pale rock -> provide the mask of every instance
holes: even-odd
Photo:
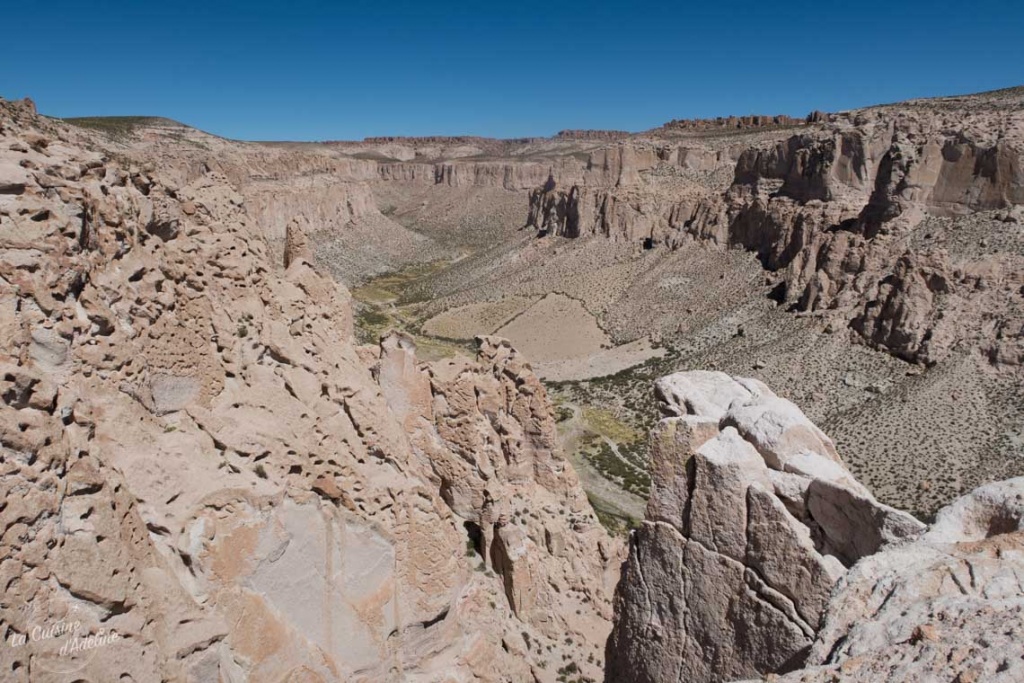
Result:
[[[867,682],[920,680],[983,681],[1017,681],[1024,675],[1024,593],[1019,578],[1024,568],[1024,538],[1015,520],[1019,521],[1024,480],[1019,478],[980,487],[941,510],[933,528],[913,542],[884,550],[861,560],[842,578],[827,607],[825,619],[804,669],[769,679],[781,683]]]
[[[650,464],[651,490],[646,515],[649,520],[667,522],[682,531],[685,523],[684,513],[689,503],[688,483],[691,477],[692,455],[704,444],[719,434],[718,421],[708,418],[686,415],[661,420],[652,431],[650,440],[651,454]]]
[[[822,530],[830,548],[840,557],[851,564],[860,558],[875,553],[886,545],[913,539],[924,531],[926,526],[908,514],[877,502],[868,494],[855,491],[827,480],[816,479],[811,481],[808,491],[807,508],[814,520]]]
[[[743,501],[749,488],[756,485],[769,487],[768,470],[763,459],[749,443],[741,438],[733,428],[727,427],[719,435],[699,448],[694,457],[692,480],[686,482],[686,488],[692,492],[689,499],[689,515],[686,532],[690,540],[700,543],[711,551],[741,562],[745,553],[748,518],[745,504],[737,505],[737,501]]]
[[[713,372],[680,372],[657,380],[656,392],[666,416],[652,432],[652,488],[645,521],[631,538],[629,556],[616,592],[615,624],[606,649],[608,683],[659,682],[667,680],[718,681],[791,669],[801,664],[819,633],[833,589],[854,561],[890,545],[911,541],[924,527],[910,516],[878,503],[844,468],[830,440],[791,403],[777,396],[761,383]]]
[[[28,171],[13,161],[5,160],[0,163],[0,194],[10,194],[19,195],[23,193],[31,178]]]
[[[746,402],[752,398],[753,394],[751,390],[725,373],[716,371],[693,371],[684,373],[678,373],[660,378],[655,383],[655,394],[659,401],[659,408],[668,415],[692,415],[718,420],[726,413],[734,401]]]
[[[284,266],[286,269],[294,262],[301,259],[308,261],[312,260],[312,253],[310,248],[304,231],[297,221],[294,219],[288,222],[286,230],[284,253]]]
[[[790,459],[813,452],[837,462],[838,457],[835,447],[831,440],[820,430],[790,401],[771,395],[745,405],[733,405],[724,417],[723,424],[735,427],[744,438],[750,441],[773,469],[784,469]]]
[[[932,543],[955,543],[980,541],[995,535],[1014,533],[1024,530],[1024,478],[1016,478],[981,486],[942,509],[936,516],[924,539]]]

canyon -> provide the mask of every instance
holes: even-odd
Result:
[[[566,130],[550,138],[387,137],[353,141],[241,143],[156,117],[48,118],[29,101],[0,101],[0,445],[2,449],[0,668],[10,680],[436,681],[901,680],[1014,680],[1022,675],[1024,472],[1024,88],[829,113],[674,121],[644,133]],[[68,622],[81,634],[117,633],[117,641],[66,656],[63,636],[36,642],[31,633]]]

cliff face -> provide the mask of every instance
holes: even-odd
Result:
[[[638,146],[625,144],[607,148],[597,148],[585,155],[584,159],[575,156],[556,156],[543,160],[515,159],[495,161],[461,160],[432,163],[420,162],[380,163],[378,168],[380,180],[442,185],[449,187],[497,187],[508,190],[526,190],[545,185],[556,178],[563,184],[629,185],[636,182],[638,169],[652,168],[658,161],[660,155],[666,155],[677,148],[660,149],[652,145]]]
[[[296,143],[252,143],[226,140],[172,122],[147,124],[121,136],[83,135],[83,143],[117,155],[130,168],[151,173],[159,169],[160,177],[175,187],[185,186],[210,173],[220,174],[240,195],[253,226],[266,241],[274,257],[281,255],[287,226],[294,221],[311,237],[316,262],[338,279],[350,284],[379,271],[393,268],[429,250],[429,241],[387,218],[380,212],[371,186],[378,177],[377,161],[343,156],[328,146]],[[372,249],[365,247],[369,239],[376,240]]]
[[[547,233],[571,237],[595,236],[672,248],[691,238],[755,251],[766,268],[784,275],[784,300],[795,309],[840,317],[869,343],[908,360],[930,364],[939,361],[957,347],[976,349],[996,364],[1018,364],[1023,349],[1024,300],[1021,295],[1024,255],[1014,248],[998,249],[987,243],[1014,243],[1013,230],[1024,218],[1024,114],[1018,101],[1002,109],[996,106],[949,111],[937,105],[873,110],[835,116],[787,139],[763,142],[743,151],[704,151],[698,155],[662,152],[655,163],[620,149],[618,178],[556,179],[530,194],[527,224]],[[729,165],[734,158],[731,186],[719,191],[703,176],[689,176],[689,182],[665,183],[662,178],[684,166],[713,173]],[[976,244],[967,244],[967,234],[976,234]]]
[[[634,534],[615,603],[615,625],[607,647],[606,681],[722,681],[788,672],[787,681],[915,681],[939,674],[951,680],[983,672],[1010,680],[1021,674],[1020,616],[1024,607],[1024,588],[1011,577],[1022,568],[1024,478],[984,486],[941,511],[930,529],[904,513],[879,503],[846,471],[831,441],[794,406],[756,381],[709,372],[685,372],[660,379],[656,388],[665,417],[652,433],[652,490],[645,521]],[[987,657],[972,642],[999,642],[1000,656]]]
[[[3,637],[27,637],[24,646],[0,648],[0,664],[10,680],[115,680],[350,681],[555,680],[554,661],[573,661],[596,676],[592,655],[607,634],[619,550],[597,523],[568,464],[554,446],[549,404],[528,366],[502,341],[484,340],[479,360],[428,368],[392,339],[376,350],[354,346],[349,292],[311,267],[308,242],[299,221],[287,227],[286,269],[269,253],[264,230],[246,210],[246,200],[219,171],[176,177],[186,166],[124,167],[90,147],[96,140],[38,116],[27,105],[0,104],[0,331],[7,342],[0,351],[0,461],[4,504],[0,509]],[[106,633],[103,650],[59,651],[70,638]],[[74,630],[39,642],[30,635],[55,623],[75,623]]]

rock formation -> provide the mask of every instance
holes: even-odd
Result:
[[[570,467],[553,443],[551,410],[529,366],[504,342],[484,339],[480,359],[422,368],[401,344],[386,339],[379,351],[354,346],[349,293],[312,269],[301,226],[289,223],[283,267],[227,175],[209,170],[179,184],[181,165],[123,166],[102,150],[103,140],[36,115],[28,105],[0,101],[0,366],[1,569],[2,577],[0,666],[9,680],[442,681],[552,681],[569,661],[596,678],[620,554],[589,508]],[[87,638],[94,645],[67,656],[66,644]]]
[[[970,105],[948,105],[941,100],[815,117],[808,130],[782,139],[768,137],[746,150],[662,150],[655,162],[630,160],[629,182],[595,176],[556,178],[556,189],[536,189],[530,194],[527,224],[546,233],[570,237],[600,235],[611,239],[674,247],[689,239],[707,240],[723,246],[738,246],[755,252],[766,268],[784,275],[784,301],[795,309],[839,317],[870,344],[910,361],[933,365],[957,348],[974,349],[997,365],[1016,365],[1024,352],[1024,305],[1021,255],[1014,249],[990,254],[973,246],[951,254],[943,243],[964,241],[953,229],[983,227],[995,237],[1022,219],[1018,207],[1024,203],[1024,112],[1016,90]],[[698,181],[664,187],[659,177],[690,165],[699,157],[696,168],[721,169],[733,164],[731,186],[719,192]],[[742,127],[742,120],[720,120],[720,127]],[[953,221],[948,229],[936,226],[943,218]],[[625,146],[643,149],[640,143],[629,141]]]
[[[504,339],[481,336],[476,361],[461,357],[418,366],[415,359],[415,346],[409,338],[395,332],[383,340],[376,375],[392,411],[402,419],[416,453],[429,462],[437,486],[447,505],[460,519],[484,565],[500,575],[512,612],[555,640],[587,619],[598,634],[611,615],[609,607],[621,560],[621,545],[611,540],[597,522],[571,466],[560,454],[553,418],[544,388],[523,358]]]
[[[827,115],[820,112],[814,112],[803,119],[784,115],[757,115],[718,117],[710,119],[675,119],[665,124],[662,128],[666,132],[675,130],[686,131],[706,131],[747,129],[754,128],[790,127],[819,122]]]
[[[608,644],[606,681],[719,681],[791,668],[802,661],[815,637],[832,588],[853,562],[890,544],[916,536],[924,527],[910,516],[879,503],[845,470],[830,439],[814,426],[797,407],[755,380],[735,379],[718,372],[694,371],[665,377],[656,384],[665,417],[652,434],[652,487],[645,521],[632,538],[629,556],[617,594],[615,627]]]
[[[655,388],[666,416],[652,433],[652,489],[645,521],[634,534],[615,603],[615,625],[608,643],[606,681],[725,681],[793,671],[780,680],[809,681],[925,680],[941,672],[944,679],[1006,673],[1006,681],[1020,675],[1023,650],[1019,639],[1024,592],[1017,575],[1024,567],[1024,478],[984,486],[943,510],[929,529],[907,514],[878,503],[846,470],[830,440],[794,405],[755,380],[734,378],[717,372],[692,371],[661,378]],[[999,656],[983,655],[974,643],[999,643]]]
[[[915,542],[865,558],[848,572],[833,595],[821,629],[809,655],[807,668],[773,680],[789,683],[936,680],[969,681],[1014,681],[1024,679],[1024,592],[1020,578],[1024,569],[1024,479],[1019,478],[982,486],[942,510],[929,531]]]

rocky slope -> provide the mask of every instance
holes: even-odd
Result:
[[[226,140],[169,120],[146,118],[116,125],[120,120],[86,119],[83,143],[121,160],[124,165],[150,171],[158,168],[163,178],[181,187],[211,172],[222,174],[245,201],[246,212],[274,255],[280,255],[287,225],[294,220],[310,235],[318,265],[339,280],[349,284],[417,258],[431,258],[431,241],[402,227],[381,214],[370,183],[379,176],[376,160],[348,156],[324,145],[254,143]]]
[[[401,339],[389,338],[379,348],[354,345],[349,293],[310,266],[310,242],[300,221],[281,228],[283,260],[268,245],[267,217],[287,209],[282,199],[249,213],[246,202],[260,193],[248,179],[245,197],[222,171],[189,169],[180,155],[149,167],[117,160],[124,147],[37,116],[29,103],[0,102],[0,325],[3,340],[0,418],[2,623],[5,640],[0,666],[9,680],[291,680],[554,681],[563,666],[597,678],[621,549],[601,528],[552,436],[554,426],[544,389],[507,342],[482,339],[480,357],[424,367]],[[90,637],[90,648],[64,646]]]
[[[795,407],[756,381],[697,371],[664,377],[657,386],[665,417],[653,433],[653,484],[645,521],[631,539],[629,557],[617,592],[615,626],[608,642],[606,681],[723,681],[791,671],[779,681],[1016,680],[1022,673],[1020,636],[1024,591],[1019,578],[1024,567],[1024,478],[984,486],[943,510],[930,528],[901,512],[881,504],[847,472],[830,440]]]

